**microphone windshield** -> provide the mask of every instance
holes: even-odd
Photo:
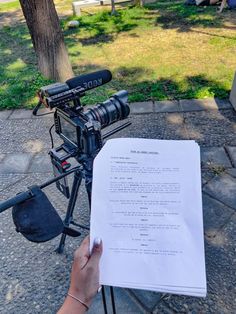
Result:
[[[66,83],[69,87],[71,89],[79,87],[81,87],[85,89],[85,91],[88,90],[92,89],[107,83],[112,80],[112,75],[110,71],[108,70],[102,70],[94,72],[87,74],[81,75],[70,79],[66,81]]]

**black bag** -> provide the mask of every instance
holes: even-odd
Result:
[[[44,242],[50,240],[64,232],[64,226],[62,221],[60,217],[55,209],[50,202],[45,194],[41,190],[38,186],[34,186],[30,188],[34,196],[27,200],[14,206],[12,211],[12,215],[14,223],[16,227],[16,231],[21,233],[24,237],[33,242]]]

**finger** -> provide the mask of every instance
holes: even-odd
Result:
[[[88,247],[89,246],[90,238],[88,234],[83,240],[81,244],[81,247]]]
[[[103,249],[101,238],[100,241],[95,242],[89,259],[88,264],[89,264],[94,267],[98,266],[99,265],[99,261],[101,257],[102,253],[102,249]]]
[[[81,246],[81,250],[82,254],[86,255],[88,258],[90,254],[89,255],[90,251],[89,253],[90,236],[88,236],[90,235],[86,236],[82,242],[80,248]]]
[[[79,265],[80,269],[85,268],[83,267],[87,264],[89,257],[89,237],[87,236],[82,242],[79,248],[75,251],[74,258],[75,263],[77,263]]]

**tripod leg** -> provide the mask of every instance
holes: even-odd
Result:
[[[101,290],[102,294],[102,298],[104,311],[104,314],[107,314],[108,313],[107,310],[106,298],[105,293],[105,288],[106,287],[102,286],[102,292]]]
[[[88,197],[89,205],[89,209],[91,214],[91,196],[92,184],[91,182],[87,180],[87,177],[85,180],[85,185]]]
[[[75,173],[72,187],[71,194],[69,201],[65,219],[64,222],[64,224],[67,228],[70,224],[70,222],[72,218],[75,205],[77,198],[78,192],[82,179],[82,175],[81,171],[79,171]],[[64,248],[66,236],[65,234],[62,234],[61,238],[60,243],[56,251],[58,254],[62,253]]]
[[[115,300],[114,295],[114,290],[112,286],[110,286],[111,300],[112,306],[113,314],[116,314]]]

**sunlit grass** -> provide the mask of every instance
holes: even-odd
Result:
[[[215,7],[209,7],[200,11],[196,7],[184,6],[181,1],[169,1],[168,6],[164,0],[145,8],[135,7],[118,7],[117,15],[111,16],[109,6],[104,7],[103,11],[85,10],[80,18],[71,15],[71,0],[60,1],[55,1],[59,14],[63,17],[61,24],[75,75],[86,73],[105,68],[111,69],[113,76],[112,82],[89,92],[82,102],[90,104],[104,100],[119,89],[127,89],[129,93],[129,101],[138,101],[189,98],[219,97],[223,98],[228,97],[236,67],[236,37],[235,33],[236,23],[236,12],[225,11],[221,16],[217,15]],[[36,59],[26,25],[22,24],[4,26],[0,31],[0,108],[9,108],[32,107],[36,101],[34,96],[37,89],[49,83],[37,70]],[[75,29],[68,29],[67,21],[77,19],[81,25]],[[16,5],[17,1],[12,4],[12,8],[18,9]]]
[[[14,73],[14,71],[17,71],[18,72],[22,70],[26,67],[26,65],[21,59],[17,59],[16,61],[10,64],[6,67],[6,71],[10,74],[10,73]]]
[[[20,8],[20,6],[19,1],[12,1],[14,2],[4,3],[0,3],[0,12],[4,12],[8,11],[9,12],[14,11]]]

